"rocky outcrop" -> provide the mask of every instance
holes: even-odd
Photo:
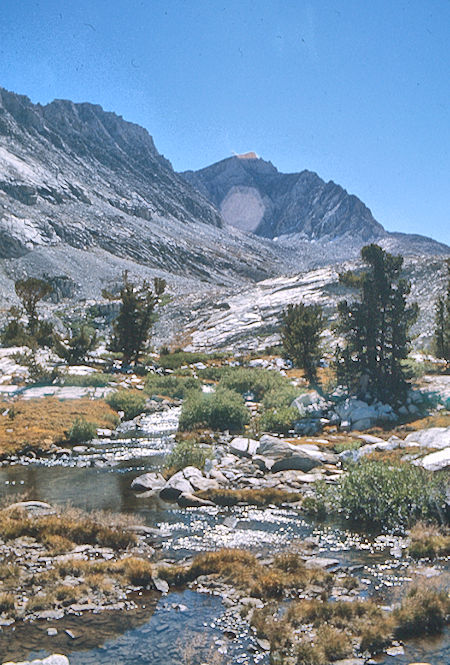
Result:
[[[389,233],[374,218],[368,207],[358,198],[333,181],[325,182],[316,173],[307,170],[287,174],[279,172],[273,164],[260,158],[254,152],[228,158],[197,171],[187,171],[181,174],[184,178],[217,207],[228,224],[266,238],[276,238],[287,247],[295,245],[302,257],[310,251],[310,241],[321,240],[317,253],[324,249],[324,242],[333,245],[334,260],[338,260],[343,250],[347,259],[357,255],[363,245],[375,241],[383,245],[388,251],[418,254],[449,254],[449,247],[423,236],[409,234]]]
[[[384,229],[373,217],[369,209],[355,196],[349,195],[343,188],[331,181],[326,183],[315,173],[307,170],[297,173],[288,174],[280,173],[272,163],[259,158],[254,153],[249,157],[234,156],[195,172],[189,171],[180,174],[219,208],[226,222],[241,229],[269,238],[287,234],[298,233],[309,239],[330,238],[346,234],[357,235],[365,242],[382,237],[385,233]]]
[[[443,449],[429,454],[422,458],[419,465],[429,471],[439,471],[450,468],[450,446]]]
[[[119,276],[124,269],[136,270],[136,263],[147,268],[223,284],[238,279],[258,279],[273,273],[283,262],[284,251],[248,239],[242,234],[228,233],[218,210],[173,170],[169,161],[158,152],[150,135],[145,129],[101,108],[97,105],[58,100],[44,106],[34,104],[26,97],[0,89],[0,259],[12,261],[5,264],[8,274],[35,274],[57,280],[58,297],[98,297],[102,286],[110,287],[111,275]]]
[[[15,662],[9,661],[3,665],[69,665],[69,659],[64,655],[58,654],[54,654],[43,659],[36,659],[32,661],[25,661]]]

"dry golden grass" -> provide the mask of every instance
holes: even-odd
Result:
[[[408,549],[408,553],[415,558],[432,558],[438,556],[446,556],[450,555],[450,533],[448,529],[442,528],[422,522],[417,522],[409,532],[410,540],[410,544]]]
[[[9,408],[12,415],[0,416],[0,456],[13,453],[28,448],[47,450],[52,444],[64,441],[70,428],[77,417],[96,424],[96,426],[109,428],[117,424],[117,414],[102,400],[94,400],[86,398],[61,401],[51,397],[46,398],[16,401],[13,405],[0,402],[0,414]]]
[[[409,422],[405,425],[400,426],[393,430],[394,432],[403,433],[401,432],[407,433],[432,427],[450,427],[450,413],[447,412],[429,416]]]
[[[393,626],[391,617],[387,615],[371,601],[356,600],[352,602],[341,601],[331,602],[315,599],[306,599],[291,602],[284,613],[280,615],[277,604],[253,612],[252,623],[259,635],[269,639],[272,652],[286,652],[292,650],[297,654],[297,663],[303,665],[327,663],[332,659],[336,660],[352,654],[352,640],[360,641],[360,649],[375,653],[391,642]],[[305,627],[313,630],[313,639],[310,633],[305,631]]]
[[[448,591],[435,588],[422,582],[421,584],[411,586],[406,595],[403,599],[400,608],[394,611],[395,631],[396,636],[400,638],[423,634],[433,634],[441,632],[445,625],[449,623],[450,609],[450,599]]]
[[[127,531],[120,525],[108,523],[108,517],[98,513],[88,514],[74,508],[66,508],[60,512],[43,516],[29,516],[24,509],[11,507],[0,510],[0,532],[6,541],[25,536],[31,537],[45,545],[51,550],[61,552],[68,551],[76,545],[86,544],[109,547],[119,551],[126,548],[137,543],[136,535]]]
[[[137,521],[131,516],[100,512],[88,513],[69,507],[48,515],[30,517],[22,507],[12,506],[0,510],[0,533],[6,543],[20,537],[33,538],[44,547],[51,556],[60,555],[48,565],[36,570],[35,559],[28,560],[35,550],[23,550],[23,556],[14,563],[6,558],[0,561],[0,611],[15,618],[26,600],[25,613],[30,614],[43,610],[66,607],[76,602],[98,602],[102,604],[123,599],[123,589],[131,585],[135,587],[146,587],[152,584],[153,566],[147,559],[136,556],[128,548],[137,544],[137,535],[126,530],[132,520],[135,525]],[[109,559],[98,558],[97,546],[115,549],[115,555]],[[93,545],[93,550],[88,549],[83,555],[72,553],[75,545]],[[67,575],[76,579],[68,584],[66,580]],[[16,542],[10,552],[15,552]]]
[[[193,581],[201,575],[215,575],[221,580],[234,586],[242,591],[255,597],[264,599],[279,598],[293,590],[306,587],[311,584],[331,585],[332,575],[320,569],[311,569],[306,567],[300,555],[294,552],[278,555],[270,567],[261,564],[254,555],[247,551],[235,549],[223,549],[216,552],[209,552],[198,555],[189,566],[163,566],[158,569],[158,575],[172,585],[181,586]]]
[[[298,492],[293,492],[271,488],[265,488],[263,489],[212,489],[196,492],[197,496],[211,501],[217,505],[222,506],[233,506],[239,503],[243,503],[260,506],[266,506],[271,504],[278,505],[285,503],[300,501],[304,495]]]

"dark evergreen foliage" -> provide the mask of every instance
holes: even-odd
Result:
[[[322,308],[318,305],[306,305],[301,303],[288,305],[282,316],[281,327],[281,337],[286,357],[290,359],[296,367],[304,369],[306,376],[310,382],[314,382],[316,378],[316,368],[321,356],[320,337],[324,324]]]
[[[369,396],[385,401],[399,400],[403,397],[407,386],[401,362],[408,354],[408,329],[417,318],[418,310],[417,305],[408,306],[406,298],[410,291],[410,284],[400,276],[404,257],[391,255],[374,243],[362,248],[361,255],[368,268],[361,276],[359,289],[361,294],[359,300],[348,304],[346,300],[339,303],[339,331],[345,336],[346,348],[337,350],[336,362],[339,381],[347,385],[351,391],[363,397]]]
[[[441,358],[445,360],[448,365],[450,362],[450,258],[446,262],[448,274],[447,290],[445,295],[440,297],[436,304],[434,343],[434,350],[438,358]]]
[[[63,344],[59,340],[55,340],[55,350],[58,355],[68,362],[68,364],[74,365],[83,363],[87,358],[89,352],[94,350],[97,344],[97,336],[95,330],[86,325],[83,325],[78,329],[73,330],[70,338],[67,344]]]
[[[50,283],[41,279],[32,277],[24,280],[19,280],[15,282],[15,290],[18,297],[21,301],[28,318],[28,328],[31,335],[35,335],[38,326],[37,303],[52,292],[52,287]]]
[[[111,344],[111,350],[122,353],[124,365],[128,365],[132,362],[136,363],[146,346],[154,319],[154,312],[160,296],[164,291],[166,285],[165,281],[159,278],[154,279],[154,291],[146,280],[139,286],[131,283],[126,272],[123,275],[123,284],[120,291],[120,298],[122,302],[120,312],[113,324],[113,336]]]

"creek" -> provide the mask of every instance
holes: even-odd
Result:
[[[308,536],[317,542],[319,556],[336,559],[336,566],[343,566],[360,579],[364,595],[374,595],[386,605],[399,598],[401,587],[410,581],[409,559],[402,554],[402,538],[370,535],[336,521],[318,522],[301,514],[296,509],[268,507],[259,509],[252,507],[185,509],[136,495],[130,488],[133,478],[146,471],[159,468],[173,444],[179,413],[178,408],[144,417],[138,437],[125,432],[123,438],[95,441],[92,445],[76,447],[75,451],[35,460],[20,458],[0,469],[0,497],[13,500],[26,492],[27,498],[63,505],[68,503],[87,510],[97,509],[136,514],[149,526],[160,529],[154,541],[158,556],[176,560],[202,551],[224,547],[246,548],[262,556],[269,556]],[[206,663],[211,645],[223,653],[224,662],[230,665],[268,663],[268,655],[259,649],[245,622],[231,625],[220,596],[188,590],[172,591],[164,597],[152,592],[141,598],[137,610],[66,617],[58,621],[40,621],[0,629],[0,661],[32,659],[57,652],[67,654],[72,665],[148,665],[177,665],[193,651],[202,651]],[[393,657],[384,655],[377,661],[384,665],[424,662],[440,665],[450,663],[450,635],[448,631],[438,638],[413,640],[405,646],[405,654]],[[417,565],[416,572],[426,577],[440,576],[448,581],[448,567],[444,561],[431,566]],[[57,635],[47,635],[48,628],[57,628]]]

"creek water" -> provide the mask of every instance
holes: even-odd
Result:
[[[306,537],[314,537],[320,556],[331,557],[359,578],[365,595],[376,595],[385,605],[398,599],[401,587],[411,580],[410,560],[401,554],[402,540],[397,537],[368,535],[348,528],[344,523],[332,522],[318,523],[293,509],[271,507],[260,509],[249,507],[195,509],[179,509],[169,504],[136,495],[130,488],[133,478],[146,471],[159,468],[173,444],[179,413],[178,408],[145,417],[141,424],[139,436],[126,433],[120,439],[96,441],[92,445],[78,447],[74,452],[39,460],[18,459],[0,469],[0,496],[12,499],[26,492],[27,498],[63,505],[68,503],[87,510],[97,509],[137,514],[149,526],[159,528],[154,544],[158,555],[178,559],[202,551],[224,547],[247,548],[263,556],[273,554]],[[0,630],[0,661],[37,658],[56,652],[67,654],[72,665],[110,664],[125,665],[177,665],[196,653],[199,662],[209,662],[211,648],[222,652],[223,662],[231,665],[268,663],[268,656],[257,647],[254,636],[244,623],[231,625],[219,596],[186,590],[161,596],[151,593],[139,599],[139,609],[122,612],[71,616],[57,622],[39,621]],[[379,658],[380,663],[387,665],[421,661],[439,665],[450,663],[450,636],[448,632],[438,638],[408,641],[404,655]],[[448,581],[448,565],[442,561],[433,566],[417,565],[415,572],[425,578],[439,576],[443,582]],[[46,634],[49,627],[56,627],[58,634],[50,637]]]

